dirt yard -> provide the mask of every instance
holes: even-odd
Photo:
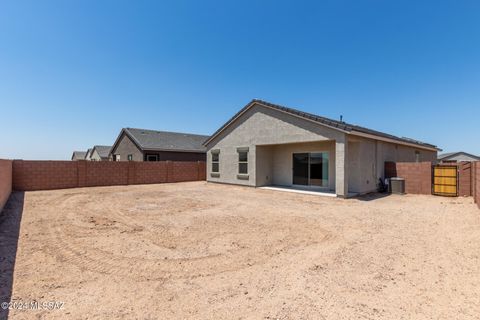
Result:
[[[0,272],[0,302],[11,296],[12,303],[37,301],[41,303],[55,301],[63,303],[63,308],[54,310],[8,310],[12,319],[248,319],[478,319],[480,312],[480,213],[471,199],[424,196],[394,196],[347,200],[241,187],[194,182],[158,185],[75,189],[15,194],[0,217]]]

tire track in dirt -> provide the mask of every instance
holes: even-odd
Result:
[[[244,248],[209,256],[196,258],[192,257],[180,259],[160,259],[141,257],[126,257],[104,250],[85,246],[85,237],[78,239],[72,237],[80,231],[75,229],[66,231],[64,227],[55,227],[49,226],[50,240],[45,243],[47,247],[51,249],[51,253],[57,256],[59,260],[74,264],[83,270],[87,270],[105,274],[120,276],[130,276],[133,272],[139,277],[151,279],[159,279],[170,278],[174,273],[178,277],[196,277],[236,270],[264,262],[276,255],[291,249],[297,245],[318,243],[320,228],[309,228],[310,224],[306,222],[304,226],[306,230],[297,231],[285,230],[287,235],[279,239],[284,245],[278,243],[268,243],[256,248]],[[223,237],[234,234],[235,226],[241,224],[246,224],[246,219],[234,219],[230,221],[225,218],[220,219],[214,218],[203,221],[203,225],[194,219],[194,226],[199,224],[203,227],[211,228],[210,224],[214,226],[227,226],[227,230],[216,233],[213,237]],[[151,240],[155,237],[147,232],[154,233],[159,231],[152,228],[146,228],[120,210],[114,209],[107,212],[114,212],[113,218],[129,227],[138,228],[143,228],[142,236]],[[81,200],[81,196],[71,195],[61,200],[61,207],[75,207],[75,203]],[[82,210],[66,210],[64,218],[68,220],[80,219],[86,215]],[[249,226],[257,232],[261,232],[261,223],[257,221]],[[174,238],[174,242],[185,240],[189,234]],[[295,245],[285,245],[294,241],[300,237],[301,241]],[[202,228],[196,228],[195,233],[203,232]],[[246,235],[243,233],[238,233],[238,239]],[[172,233],[167,231],[168,235],[172,237]],[[53,199],[58,204],[58,199]]]

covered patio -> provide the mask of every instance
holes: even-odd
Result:
[[[334,140],[321,140],[309,142],[291,143],[268,145],[255,145],[255,186],[260,187],[268,186],[273,187],[281,187],[287,190],[295,190],[312,191],[317,193],[334,194],[343,197],[349,196],[348,185],[345,172],[348,164],[345,161],[345,143]]]

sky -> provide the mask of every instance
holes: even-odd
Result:
[[[335,119],[343,115],[344,121],[397,135],[413,138],[435,144],[445,151],[464,151],[480,154],[480,1],[409,1],[359,0],[305,1],[228,1],[167,1],[75,0],[43,1],[0,0],[0,158],[23,159],[70,159],[73,150],[84,150],[95,145],[112,145],[122,127],[211,134],[253,98],[261,99]]]

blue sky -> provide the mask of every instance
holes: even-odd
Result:
[[[411,137],[439,145],[446,151],[463,150],[480,154],[480,1],[474,1],[207,1],[42,1],[2,0],[0,4],[0,109],[1,121],[0,158],[69,159],[73,150],[82,150],[97,144],[112,144],[122,127],[131,127],[210,134],[254,97],[337,119],[343,114],[345,121],[398,135]]]

